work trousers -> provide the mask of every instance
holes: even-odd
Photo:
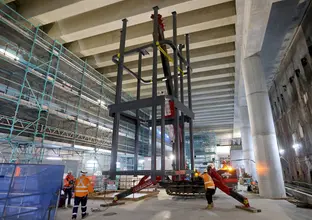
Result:
[[[66,188],[65,191],[65,199],[68,199],[67,202],[68,205],[70,205],[72,196],[72,188]]]
[[[85,197],[75,197],[74,201],[74,205],[73,210],[72,217],[75,218],[77,217],[77,214],[80,203],[81,203],[81,208],[82,216],[83,218],[86,214],[87,206],[86,207],[87,203],[87,196],[83,196]]]
[[[214,195],[216,190],[211,188],[207,188],[206,191],[206,197],[208,204],[212,204],[213,200],[212,199],[213,194]]]

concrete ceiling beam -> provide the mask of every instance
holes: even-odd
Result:
[[[233,77],[234,75],[234,73],[230,73],[232,72],[228,73],[225,73],[213,75],[208,75],[208,74],[205,76],[193,77],[192,80],[192,85],[194,85],[198,82],[201,82],[206,80],[210,80],[224,78]],[[130,89],[135,88],[136,88],[137,84],[138,83],[130,83],[132,84],[128,84],[124,85],[123,83],[123,89],[126,91],[130,91]],[[152,85],[150,84],[148,85],[142,85],[141,88],[144,89],[152,88]],[[186,83],[184,79],[184,87],[187,87],[187,81]],[[207,73],[206,71],[205,73]]]
[[[208,119],[212,119],[227,118],[233,118],[234,116],[234,114],[233,113],[230,113],[226,114],[218,114],[212,115],[214,114],[210,115],[200,115],[196,114],[195,116],[195,120]]]
[[[215,108],[197,109],[198,110],[194,109],[193,111],[196,117],[196,115],[205,115],[214,114],[218,114],[218,112],[221,114],[229,112],[230,113],[232,113],[234,111],[234,107],[230,107],[232,106],[228,107],[219,107]]]
[[[197,102],[193,103],[194,110],[197,106],[203,106],[207,107],[216,105],[221,104],[225,104],[230,103],[234,104],[234,99],[215,99],[217,100],[209,101],[203,102],[205,101]]]
[[[211,87],[205,88],[193,88],[192,86],[192,97],[196,96],[197,95],[207,94],[208,95],[212,93],[219,92],[223,92],[234,91],[234,84],[230,84],[226,85],[223,85]],[[141,96],[142,98],[146,98],[150,97],[150,95],[149,93]],[[186,88],[184,92],[186,95],[187,93]],[[186,107],[188,104],[188,102],[185,102]],[[136,97],[136,95],[133,96]]]
[[[118,49],[119,47],[120,29],[122,24],[120,20],[126,17],[128,20],[127,39],[126,46],[131,46],[144,43],[152,42],[152,21],[150,17],[152,13],[152,7],[158,4],[154,1],[153,6],[149,6],[148,2],[145,6],[135,0],[140,6],[133,10],[116,8],[113,10],[118,10],[117,17],[121,14],[137,13],[136,16],[142,19],[133,21],[130,16],[122,16],[119,20],[115,20],[111,23],[104,20],[111,20],[104,12],[96,13],[100,9],[92,11],[89,16],[82,14],[79,19],[74,17],[63,20],[56,24],[49,30],[48,34],[54,38],[62,42],[71,42],[79,40],[78,44],[73,44],[70,48],[73,52],[83,56],[87,56]],[[162,4],[170,5],[175,4],[176,8],[172,8],[172,11],[177,11],[178,15],[178,35],[214,28],[235,23],[235,5],[234,1],[217,5],[209,3],[218,1],[216,0],[211,1],[201,0],[196,0],[192,1],[184,0],[168,0],[159,2],[160,10],[159,13],[163,15],[166,28],[165,35],[167,38],[172,36],[172,22],[171,17],[165,17],[171,15],[171,12],[165,13],[161,13],[171,7],[165,8],[160,6]],[[129,0],[103,8],[103,10],[123,4],[128,4],[134,0]],[[203,7],[203,4],[210,5],[212,7]],[[147,13],[140,14],[145,8]],[[136,4],[132,4],[130,8],[134,8]],[[196,5],[197,2],[202,4]],[[218,0],[219,2],[226,0]],[[184,6],[189,5],[189,8]],[[102,19],[98,17],[103,17]]]
[[[234,120],[234,116],[229,116],[231,117],[222,117],[211,119],[213,118],[201,119],[196,119],[195,118],[194,123],[200,122],[198,123],[208,123],[223,122],[232,122]]]
[[[74,16],[87,12],[100,8],[122,1],[123,0],[65,0],[61,1],[41,0],[25,0],[18,6],[18,12],[26,18],[36,26],[40,26],[65,19]]]
[[[205,94],[192,96],[192,101],[194,102],[204,100],[208,100],[220,98],[230,97],[234,97],[234,93],[232,91],[230,92],[223,92],[217,93]],[[188,96],[184,96],[184,103],[188,103]]]
[[[194,58],[198,56],[195,50],[199,49],[199,53],[201,53],[200,49],[205,50],[207,58],[211,56],[215,55],[215,58],[221,57],[226,53],[231,53],[231,51],[235,49],[234,43],[235,41],[235,30],[234,25],[229,25],[231,26],[226,26],[209,30],[202,31],[196,32],[191,34],[190,43],[191,62],[197,62],[195,61],[202,58]],[[98,67],[98,68],[113,65],[111,57],[117,54],[119,49],[111,51],[102,53],[87,57],[91,66]],[[138,55],[134,54],[125,57],[125,63],[138,60]],[[185,36],[178,36],[178,43],[185,43]],[[139,44],[131,47],[127,47],[126,50],[130,50],[145,45],[143,44]],[[152,53],[150,49],[149,51],[150,55],[143,56],[143,60],[150,58]],[[168,47],[168,54],[172,54],[172,50]],[[170,37],[169,40],[173,40]],[[71,47],[70,45],[67,47]]]
[[[192,82],[195,82],[201,79],[206,80],[204,79],[208,79],[219,78],[229,76],[235,76],[235,70],[233,66],[234,64],[233,57],[225,57],[217,59],[198,62],[192,65]],[[128,73],[129,72],[124,71],[123,80],[123,88],[125,89],[137,85],[137,79]],[[141,73],[143,79],[148,80],[152,80],[152,69],[150,70],[146,70]],[[161,64],[160,64],[157,73],[159,79],[164,76]],[[108,79],[115,83],[118,77],[108,77]],[[109,76],[116,73],[108,73]],[[173,71],[173,67],[169,70]],[[183,81],[186,82],[186,79]],[[172,71],[172,75],[174,74]],[[148,85],[143,85],[146,86]]]
[[[235,83],[234,77],[224,77],[224,78],[208,80],[201,81],[194,84],[192,84],[192,90],[193,88],[196,89],[205,88],[221,86],[226,85],[231,85]],[[150,88],[146,89],[141,88],[141,95],[142,97],[151,96],[151,90]],[[159,94],[163,94],[166,93],[166,87],[164,83],[160,83],[158,87],[158,92]],[[135,95],[136,88],[134,87],[132,88],[127,89],[124,91],[131,92]],[[186,89],[188,88],[184,87],[185,92],[188,90]]]
[[[220,128],[220,125],[232,125],[233,127],[233,123],[230,121],[223,121],[221,122],[209,122],[195,123],[194,121],[194,126],[198,127],[203,126],[208,127],[206,126],[210,126],[212,128]]]
[[[205,89],[193,89],[192,87],[192,97],[195,96],[200,95],[211,94],[219,92],[230,92],[234,91],[234,85],[224,85],[226,86],[213,87]]]
[[[228,68],[233,68],[227,72],[231,71],[232,73],[236,70],[234,70],[235,61],[234,56],[229,56],[231,57],[227,57],[210,60],[197,62],[191,64],[192,70],[192,74],[193,74],[206,71],[210,71]],[[117,78],[117,67],[115,66],[111,66],[109,67],[101,68],[96,70],[102,73],[113,82],[116,82]],[[149,66],[143,66],[144,68],[142,71],[142,78],[146,79],[148,80],[152,78],[152,65],[147,65]],[[123,83],[127,84],[128,79],[129,80],[133,80],[133,78],[135,78],[125,71],[123,71],[124,76],[123,77]],[[164,76],[163,75],[162,65],[160,63],[157,70],[159,78],[160,77]],[[132,65],[128,65],[126,66],[132,70],[132,71],[137,72],[137,65],[133,64]],[[170,71],[174,71],[173,70],[172,65],[171,67]]]
[[[234,109],[234,103],[232,102],[227,102],[225,103],[219,103],[212,106],[205,106],[203,105],[195,106],[192,108],[193,112],[204,111],[206,112],[210,110],[221,109],[226,109],[230,108]]]
[[[213,110],[213,109],[209,111],[199,111],[201,112],[196,111],[194,112],[196,116],[207,116],[211,115],[224,114],[230,114],[234,113],[234,109],[221,109]]]

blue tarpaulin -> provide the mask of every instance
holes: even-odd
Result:
[[[62,186],[64,170],[64,165],[49,165],[15,164],[0,164],[0,218],[6,220],[12,219],[29,220],[41,220],[54,219],[58,201],[59,193]]]

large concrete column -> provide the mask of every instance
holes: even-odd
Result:
[[[256,180],[258,179],[257,177],[255,159],[254,149],[253,145],[252,140],[250,125],[249,116],[246,98],[243,76],[241,74],[239,81],[239,88],[238,93],[239,103],[238,101],[239,107],[240,129],[241,134],[242,146],[243,156],[244,162],[245,172],[249,174]]]
[[[255,155],[259,186],[260,195],[267,198],[278,198],[285,197],[285,191],[282,170],[279,155],[273,120],[264,73],[259,54],[255,54],[243,60],[243,75],[245,87],[248,109],[250,119],[251,131]]]
[[[239,107],[240,111],[240,118],[241,122],[240,127],[242,144],[242,148],[244,161],[245,172],[252,176],[253,179],[257,180],[256,165],[255,160],[254,147],[253,147],[251,131],[250,125],[247,105],[242,105]]]

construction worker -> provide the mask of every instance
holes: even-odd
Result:
[[[87,204],[88,194],[92,192],[93,192],[93,188],[91,184],[91,182],[86,176],[87,171],[81,171],[81,175],[75,182],[75,194],[74,205],[72,215],[72,219],[76,219],[77,218],[77,214],[80,203],[81,203],[81,205],[82,219],[86,218],[88,215],[87,211],[86,213],[87,208]]]
[[[214,182],[212,178],[208,173],[209,170],[212,168],[212,165],[208,165],[207,169],[205,169],[203,174],[200,175],[201,179],[202,177],[204,181],[204,185],[206,192],[206,197],[208,204],[207,208],[209,209],[213,208],[213,202],[212,197],[215,193],[215,186]],[[206,170],[208,169],[208,171]]]
[[[66,198],[68,199],[67,203],[67,207],[69,208],[73,207],[71,205],[71,200],[74,187],[75,179],[75,177],[73,176],[71,171],[70,170],[64,180],[64,188],[65,200]]]
[[[196,169],[194,169],[194,180],[198,180],[199,175],[200,177],[200,172]]]

